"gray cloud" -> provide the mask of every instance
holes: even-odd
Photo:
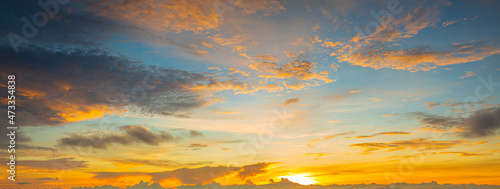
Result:
[[[110,146],[114,144],[126,145],[137,144],[145,144],[155,146],[159,145],[161,143],[173,141],[180,138],[175,137],[170,133],[162,130],[158,131],[151,131],[141,126],[123,126],[119,127],[120,133],[116,132],[107,132],[87,134],[79,134],[71,133],[70,136],[62,138],[58,140],[58,145],[63,146],[72,146],[87,147],[91,147],[99,149],[106,149]]]
[[[500,129],[500,108],[492,108],[486,109],[479,110],[475,112],[467,118],[463,122],[464,129],[469,130],[463,134],[463,136],[468,137],[479,137],[493,135]]]
[[[3,69],[0,74],[16,74],[16,82],[18,83],[17,98],[19,102],[17,113],[22,114],[18,120],[17,125],[54,125],[66,122],[77,121],[88,119],[114,113],[126,109],[145,114],[167,114],[182,113],[194,108],[207,104],[198,93],[185,89],[188,85],[209,80],[207,76],[175,69],[143,65],[139,61],[121,56],[113,55],[98,49],[65,49],[31,46],[27,48],[21,48],[19,53],[13,54],[9,46],[0,46],[0,61]],[[2,96],[7,96],[6,89],[2,88]],[[5,78],[1,77],[0,82],[6,83]],[[91,109],[96,113],[90,113]]]
[[[417,119],[421,124],[427,127],[438,130],[449,130],[453,128],[458,128],[462,130],[461,132],[461,136],[470,138],[481,137],[495,135],[500,128],[500,108],[490,108],[486,109],[481,109],[473,112],[467,117],[446,116],[424,113],[426,112],[415,112],[403,114],[408,117]]]

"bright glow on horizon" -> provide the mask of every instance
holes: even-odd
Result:
[[[312,177],[308,174],[294,174],[296,175],[282,176],[279,177],[280,179],[285,178],[292,182],[297,183],[303,185],[308,185],[315,184],[316,182],[313,177]]]

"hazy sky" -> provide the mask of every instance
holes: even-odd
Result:
[[[374,1],[224,0],[62,1],[5,1],[0,3],[0,76],[2,108],[7,109],[7,75],[16,74],[17,123],[19,127],[17,138],[17,182],[1,179],[0,186],[38,187],[102,186],[106,184],[122,187],[135,185],[141,181],[158,183],[164,187],[201,184],[216,182],[223,184],[267,184],[285,178],[301,184],[417,183],[435,181],[439,183],[468,184],[500,184],[500,91],[500,24],[500,1],[428,1],[394,0]],[[6,130],[2,130],[1,146],[7,146]],[[6,163],[10,154],[2,150],[0,158]],[[7,126],[7,117],[1,117],[1,126]]]

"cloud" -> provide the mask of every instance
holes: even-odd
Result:
[[[496,131],[500,129],[500,108],[492,108],[488,109],[482,109],[475,112],[463,121],[464,129],[468,130],[468,132],[464,132],[462,136],[469,137],[481,137],[485,136],[494,135]]]
[[[426,102],[424,103],[428,110],[429,109],[430,109],[440,106],[440,103],[438,102]]]
[[[389,185],[375,184],[341,184],[343,185],[335,184],[320,186],[325,189],[364,189],[383,188],[387,188],[392,187],[400,189],[410,189],[421,188],[432,189],[455,188],[463,188],[465,184],[439,184],[434,181],[428,183],[424,182],[418,184],[401,182],[399,183],[393,183]],[[293,182],[283,177],[280,181],[276,182],[272,179],[269,179],[269,184],[256,185],[252,184],[251,180],[247,180],[245,184],[224,185],[214,182],[201,185],[189,186],[185,185],[177,188],[184,189],[207,188],[221,188],[223,187],[229,189],[240,189],[283,188],[306,189],[312,188],[312,186],[302,185]],[[140,181],[139,183],[133,186],[128,186],[129,189],[141,189],[146,188],[165,189],[157,183],[151,184],[147,182]],[[479,185],[475,184],[469,184],[465,185],[467,188],[482,189],[489,189],[497,187],[497,185],[487,185],[483,184]],[[79,189],[109,189],[113,186],[105,185],[103,186],[79,187]]]
[[[86,10],[100,16],[129,23],[137,27],[148,28],[153,30],[157,30],[171,32],[178,32],[188,31],[196,33],[201,33],[205,31],[215,30],[221,25],[224,13],[237,8],[241,9],[246,14],[252,14],[261,12],[265,16],[279,14],[281,10],[286,9],[277,1],[265,1],[261,0],[246,2],[248,1],[242,1],[233,5],[223,2],[219,2],[215,0],[187,0],[171,1],[147,0],[139,2],[128,1],[124,2],[120,1],[115,2],[101,1],[95,1],[88,3],[81,3],[86,5]],[[223,9],[218,6],[225,6]]]
[[[412,133],[406,132],[392,131],[390,132],[382,132],[371,135],[365,135],[353,137],[344,137],[345,139],[356,138],[369,138],[381,135],[409,135]]]
[[[405,70],[413,72],[418,71],[426,71],[434,69],[440,66],[469,63],[479,61],[496,54],[500,54],[500,48],[479,42],[474,42],[463,44],[456,44],[445,50],[434,50],[429,48],[429,46],[406,49],[398,49],[394,47],[394,44],[401,40],[414,37],[422,30],[434,25],[438,17],[439,10],[435,7],[431,8],[418,8],[406,16],[399,19],[392,18],[388,21],[378,26],[375,31],[365,35],[359,34],[354,37],[345,45],[335,46],[332,55],[337,57],[339,61],[346,62],[356,66],[369,67],[377,70],[378,69],[386,68],[400,70]]]
[[[191,144],[187,147],[192,148],[204,148],[209,146],[205,144],[203,144],[197,143],[193,143]]]
[[[214,166],[216,167],[207,166],[196,168],[186,168],[176,169],[171,171],[157,172],[92,172],[96,175],[92,178],[100,179],[104,179],[117,178],[123,176],[135,176],[148,175],[154,177],[151,179],[155,182],[160,182],[165,179],[169,179],[174,178],[178,179],[184,184],[202,184],[207,183],[216,179],[220,177],[234,173],[238,173],[238,177],[249,177],[264,173],[266,172],[266,168],[270,165],[276,163],[267,163],[259,163],[247,165],[241,167],[225,166]]]
[[[10,48],[6,46],[0,46],[0,61],[5,62],[1,74],[18,73],[16,80],[24,82],[24,87],[17,90],[18,111],[28,113],[18,119],[18,124],[25,125],[49,125],[100,118],[107,115],[114,115],[126,110],[132,111],[143,114],[172,114],[186,111],[193,108],[200,107],[207,103],[200,95],[184,87],[194,83],[208,80],[208,76],[179,70],[154,66],[146,66],[134,60],[121,56],[115,56],[99,49],[64,49],[45,48],[34,46],[27,48],[21,48],[17,54],[12,54]],[[1,81],[5,83],[2,77]]]
[[[226,114],[237,114],[242,112],[230,111],[223,111],[215,110],[217,111],[213,111],[213,113]]]
[[[104,160],[109,161],[115,164],[123,164],[130,165],[141,166],[145,165],[148,166],[167,167],[172,167],[178,165],[178,163],[173,161],[166,160],[150,159],[138,159],[124,158],[120,158],[118,159],[106,159]]]
[[[362,92],[362,90],[350,90],[349,93],[357,93]]]
[[[76,160],[73,158],[58,158],[60,159],[42,160],[20,160],[19,162],[19,166],[35,169],[42,170],[66,170],[73,169],[88,168],[88,162],[86,161],[82,161]]]
[[[356,132],[346,132],[344,133],[334,134],[319,138],[314,139],[309,141],[308,144],[309,147],[313,147],[313,145],[319,142],[330,139],[340,136],[353,134]]]
[[[350,145],[349,147],[357,147],[365,150],[363,153],[367,154],[374,151],[385,149],[389,151],[402,150],[409,148],[413,149],[432,150],[436,150],[450,148],[459,145],[467,143],[462,140],[446,141],[438,141],[430,140],[423,138],[415,139],[401,141],[396,141],[385,143],[375,143],[371,142],[365,143],[358,143]]]
[[[244,179],[247,177],[251,177],[261,174],[267,173],[266,167],[267,168],[271,165],[276,163],[262,162],[262,163],[258,163],[250,165],[243,166],[241,171],[238,173],[238,177]]]
[[[190,130],[189,133],[190,137],[193,138],[200,137],[204,137],[204,134],[198,131],[194,130]]]
[[[476,73],[471,71],[467,71],[466,74],[466,75],[460,77],[460,79],[467,78],[468,77],[472,77],[478,75]]]
[[[300,99],[298,98],[289,98],[291,99],[287,99],[283,104],[283,107],[288,106],[286,105],[298,103]]]
[[[118,129],[122,132],[106,132],[86,134],[77,134],[73,133],[66,137],[62,138],[58,140],[58,145],[63,146],[72,146],[87,147],[91,147],[99,149],[106,149],[110,146],[117,144],[123,145],[140,144],[145,144],[154,146],[158,146],[160,143],[169,142],[173,141],[178,139],[170,133],[163,130],[157,131],[151,131],[141,126],[123,126]]]
[[[500,108],[489,108],[485,109],[481,109],[473,112],[467,117],[442,116],[420,112],[407,113],[406,116],[417,119],[419,122],[427,128],[434,129],[438,131],[447,131],[451,129],[457,129],[454,131],[459,131],[463,137],[471,138],[482,137],[493,135],[500,129]]]
[[[282,65],[276,63],[270,62],[257,62],[250,65],[250,68],[255,70],[259,73],[259,77],[267,79],[293,79],[305,81],[314,80],[318,80],[327,83],[334,81],[328,78],[328,71],[318,72],[314,72],[316,63],[303,60],[304,61],[296,60],[295,61]]]
[[[474,20],[478,18],[477,16],[471,19],[469,18],[457,19],[459,20],[453,20],[445,22],[442,23],[442,26],[445,27],[455,24],[458,22],[463,21],[470,20]]]
[[[494,155],[492,154],[483,154],[477,153],[461,152],[439,152],[439,154],[459,154],[461,156],[479,156]]]

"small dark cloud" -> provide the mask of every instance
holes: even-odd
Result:
[[[189,133],[189,134],[191,138],[200,137],[204,137],[204,134],[198,131],[194,130],[190,130]]]
[[[283,104],[284,107],[290,104],[294,104],[299,102],[300,99],[298,98],[289,98],[291,99],[287,99]]]
[[[192,148],[207,147],[209,146],[205,144],[196,143],[192,143],[194,144],[190,144],[188,147]]]

